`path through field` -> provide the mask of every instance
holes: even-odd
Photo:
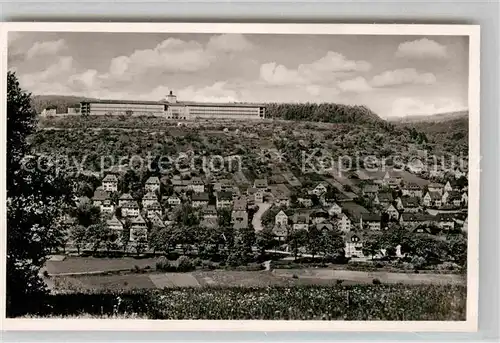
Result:
[[[260,203],[258,204],[259,208],[257,212],[255,213],[253,218],[252,220],[252,224],[255,231],[261,231],[263,228],[261,220],[262,216],[272,205],[272,204],[263,202],[265,203]]]

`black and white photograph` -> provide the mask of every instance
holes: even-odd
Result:
[[[479,30],[476,26],[430,25],[381,25],[151,24],[151,30],[137,24],[14,24],[4,26],[3,96],[7,105],[1,110],[5,136],[2,140],[6,155],[2,243],[4,322],[20,320],[24,328],[42,318],[59,327],[62,318],[81,331],[80,321],[93,328],[119,322],[130,330],[137,323],[160,329],[193,328],[200,322],[208,327],[215,321],[254,329],[260,324],[285,329],[314,328],[331,329],[396,328],[407,330],[474,330],[477,326],[477,290],[479,211]]]

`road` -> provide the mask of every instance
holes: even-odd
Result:
[[[261,231],[263,228],[261,220],[262,216],[272,205],[272,204],[263,202],[265,203],[259,203],[258,205],[259,209],[258,210],[254,215],[252,222],[253,227],[256,232]]]

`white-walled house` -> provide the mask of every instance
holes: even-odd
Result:
[[[328,210],[328,212],[330,216],[339,215],[342,213],[342,209],[337,203],[333,203],[331,207]]]
[[[350,219],[345,213],[341,213],[337,221],[337,226],[339,230],[345,233],[350,231],[352,226],[352,223]]]
[[[158,177],[153,177],[153,176],[148,178],[145,184],[145,188],[146,192],[154,192],[160,188],[160,181]]]
[[[118,190],[118,181],[117,177],[113,174],[107,174],[102,181],[102,186],[104,189],[105,190],[109,192],[117,192]]]
[[[145,207],[156,202],[157,202],[157,197],[155,193],[153,192],[149,192],[145,194],[142,199],[142,202]]]
[[[351,233],[347,233],[344,239],[345,245],[344,252],[345,250],[345,257],[350,258],[355,257],[359,258],[363,258],[364,256],[362,249],[363,249],[363,235],[360,233],[349,232]]]
[[[280,225],[284,226],[288,224],[288,217],[282,209],[275,217],[275,223],[276,225]]]
[[[399,212],[393,204],[391,204],[386,208],[385,212],[389,215],[389,218],[396,220],[400,219],[399,218]]]

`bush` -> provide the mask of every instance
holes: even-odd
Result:
[[[341,285],[343,282],[343,280],[339,279],[337,279],[336,282],[337,285]]]
[[[170,262],[166,257],[162,256],[158,258],[155,265],[156,265],[156,269],[162,271],[170,271],[172,267]]]
[[[218,265],[217,263],[209,261],[202,261],[201,266],[202,269],[205,270],[212,270],[217,269]]]
[[[299,278],[297,274],[293,274],[292,277],[292,278],[297,279]]]
[[[193,264],[193,263],[189,257],[187,256],[182,256],[177,259],[177,271],[180,272],[187,272],[192,271],[195,267]]]
[[[378,278],[374,278],[372,281],[372,282],[374,285],[378,285],[382,283],[381,282]]]
[[[43,276],[47,278],[51,277],[50,276],[47,270],[44,270],[43,272]]]

